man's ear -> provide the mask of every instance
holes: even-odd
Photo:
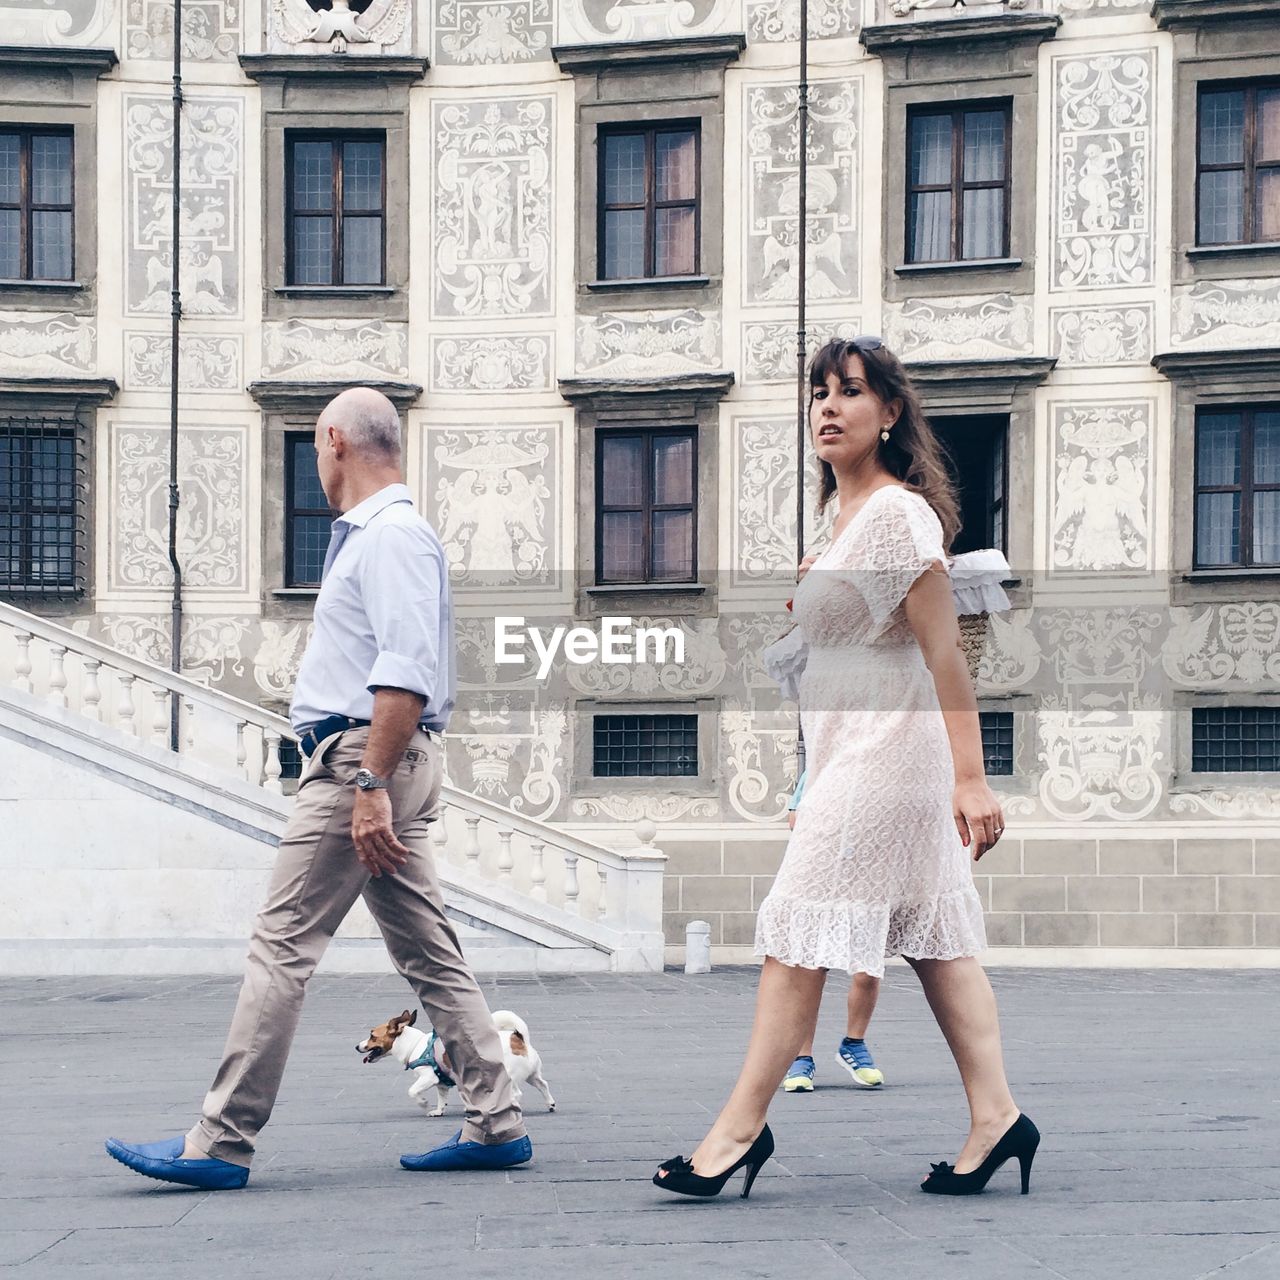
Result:
[[[326,427],[327,439],[333,452],[336,457],[342,457],[345,451],[345,441],[340,431],[332,425]]]

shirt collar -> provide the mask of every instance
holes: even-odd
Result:
[[[387,486],[371,495],[338,517],[335,523],[344,523],[353,527],[364,527],[375,516],[388,506],[401,502],[412,502],[412,496],[407,486],[402,483],[396,483]]]

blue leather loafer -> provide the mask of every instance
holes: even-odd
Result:
[[[488,1145],[474,1142],[463,1142],[460,1130],[451,1140],[423,1154],[401,1156],[400,1163],[406,1169],[417,1171],[448,1171],[509,1168],[528,1162],[532,1157],[532,1144],[527,1135],[505,1143]]]
[[[213,1158],[197,1159],[181,1159],[186,1137],[180,1136],[169,1140],[142,1144],[127,1144],[113,1138],[106,1141],[105,1147],[108,1154],[135,1172],[157,1180],[203,1189],[238,1189],[247,1184],[249,1168]]]

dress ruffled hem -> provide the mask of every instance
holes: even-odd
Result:
[[[817,902],[770,893],[759,908],[755,937],[755,955],[772,957],[785,965],[815,969],[835,969],[883,977],[885,957],[902,955],[917,959],[952,959],[975,956],[987,947],[983,911],[975,888],[971,884],[927,901],[911,903]]]

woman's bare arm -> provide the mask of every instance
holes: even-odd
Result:
[[[999,839],[1004,823],[1001,807],[986,782],[977,705],[963,650],[949,580],[943,572],[935,571],[922,574],[909,590],[904,604],[906,616],[933,678],[951,746],[955,775],[953,810],[962,841],[971,846],[975,862]]]

